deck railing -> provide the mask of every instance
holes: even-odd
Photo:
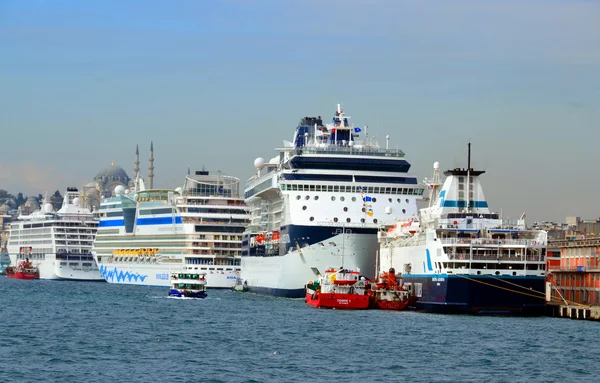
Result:
[[[545,243],[531,239],[503,239],[481,238],[439,238],[442,244],[447,245],[481,245],[502,246],[507,245],[516,246],[539,247],[543,247],[547,245]]]

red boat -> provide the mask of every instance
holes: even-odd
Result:
[[[306,294],[305,301],[312,306],[319,308],[344,309],[368,309],[371,305],[371,297],[369,293],[370,285],[368,281],[357,272],[344,269],[338,270],[331,268],[325,271],[325,275],[314,281],[309,281],[305,288]]]
[[[39,279],[39,272],[37,267],[33,267],[32,263],[28,259],[24,262],[19,262],[17,267],[10,266],[5,269],[6,274],[7,278],[28,280]]]
[[[381,274],[371,293],[373,298],[375,308],[385,310],[404,310],[408,305],[410,301],[410,292],[404,285],[401,278],[401,275],[396,275],[394,268],[390,268],[390,270]]]

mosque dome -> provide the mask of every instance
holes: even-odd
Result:
[[[113,182],[121,182],[127,185],[130,181],[129,177],[123,168],[122,168],[113,164],[100,172],[95,176],[94,181]]]
[[[0,214],[7,214],[9,212],[10,208],[10,206],[6,204],[2,204],[4,205],[0,206]]]

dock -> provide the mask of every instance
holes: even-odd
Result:
[[[576,305],[569,305],[554,303],[547,303],[546,310],[546,316],[553,317],[566,318],[584,320],[589,320],[600,321],[600,306],[592,306],[584,307]]]

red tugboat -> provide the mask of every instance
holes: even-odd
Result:
[[[37,267],[33,267],[32,263],[31,263],[28,258],[23,262],[19,262],[17,267],[10,266],[5,268],[7,278],[28,280],[39,279],[39,272]]]
[[[371,297],[369,293],[370,287],[370,283],[356,271],[347,270],[342,268],[338,270],[330,268],[325,271],[325,275],[314,281],[309,281],[305,288],[306,294],[305,302],[317,308],[345,309],[349,310],[366,309],[370,308]]]
[[[372,290],[372,294],[375,308],[383,310],[394,310],[398,311],[406,309],[410,301],[410,291],[404,285],[400,276],[396,275],[394,268],[390,268],[388,272],[383,272],[375,284],[376,287]]]

